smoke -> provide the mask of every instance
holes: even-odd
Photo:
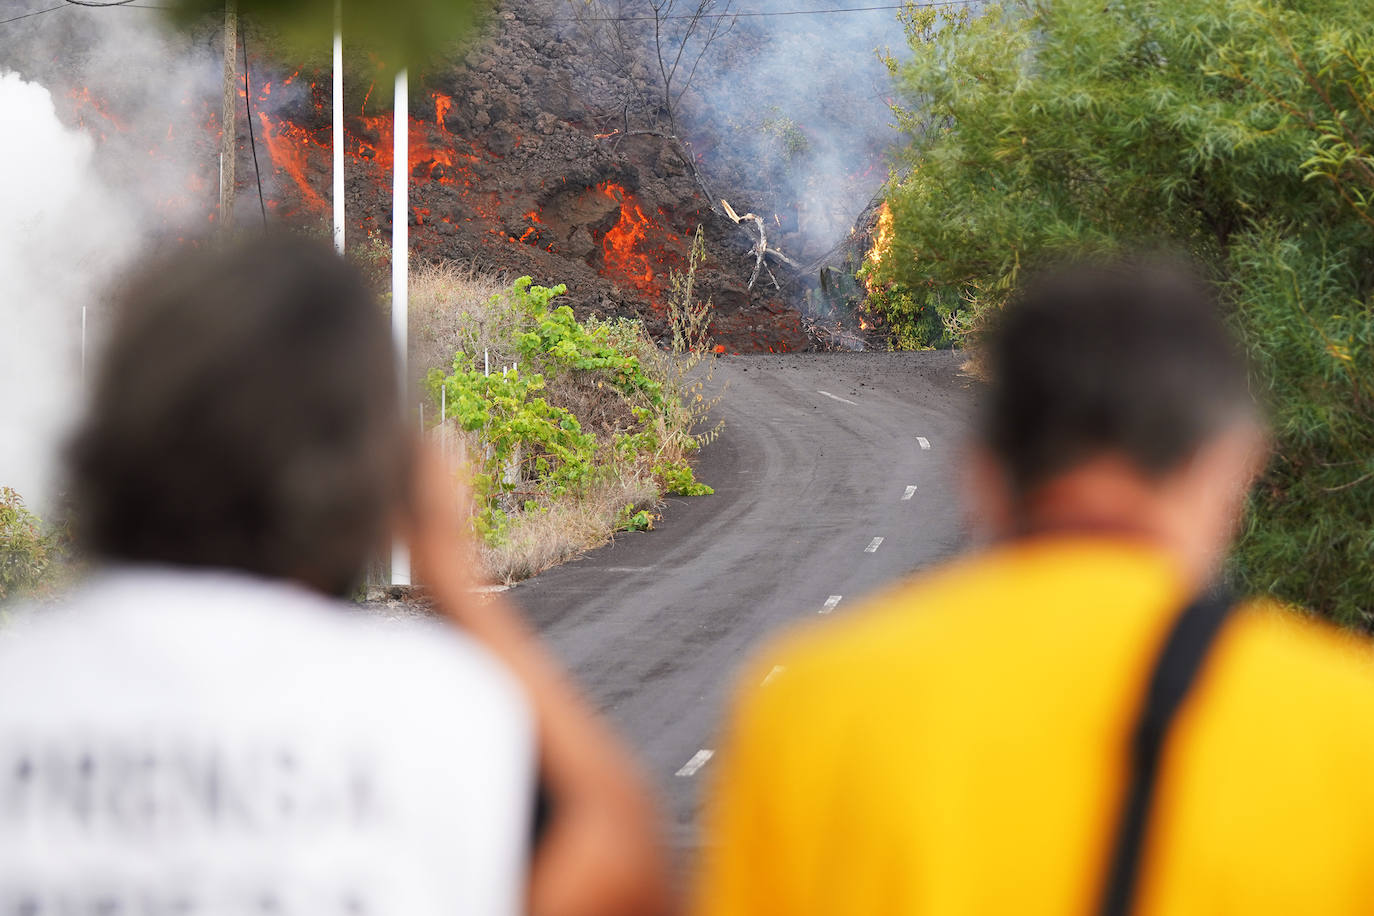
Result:
[[[748,18],[737,21],[716,62],[702,61],[684,105],[693,133],[710,135],[726,155],[716,157],[723,179],[765,198],[749,202],[750,207],[762,207],[799,256],[816,257],[842,240],[887,177],[887,151],[900,139],[893,125],[891,76],[878,55],[889,46],[898,54],[905,49],[903,30],[893,11]],[[748,10],[762,12],[850,6],[842,3],[768,0]]]
[[[3,329],[0,340],[0,484],[15,488],[40,512],[50,504],[54,491],[57,446],[81,398],[81,307],[94,305],[97,290],[130,251],[133,226],[118,198],[94,172],[95,144],[89,136],[61,125],[49,91],[12,73],[0,73],[0,134],[9,139],[0,148],[0,276],[4,277]]]
[[[185,233],[187,225],[203,222],[217,192],[212,158],[194,168],[192,153],[206,117],[213,116],[204,87],[213,84],[213,54],[166,29],[153,12],[122,9],[63,8],[4,25],[0,65],[0,221],[0,271],[4,292],[0,321],[0,486],[12,486],[40,513],[52,510],[61,478],[59,454],[63,439],[82,406],[82,314],[88,309],[87,366],[94,366],[96,345],[109,321],[102,304],[111,281],[150,243]],[[31,11],[50,5],[30,3]]]
[[[820,13],[816,11],[853,5],[822,0],[755,0],[746,7],[721,0],[676,0],[655,24],[654,0],[569,0],[577,25],[570,31],[590,49],[588,67],[619,72],[638,89],[626,100],[603,99],[645,122],[666,122],[659,47],[673,82],[673,125],[699,156],[701,168],[717,191],[739,196],[731,202],[740,213],[750,208],[770,221],[770,241],[803,259],[817,258],[841,242],[887,178],[890,150],[903,139],[895,127],[893,80],[880,55],[891,53],[900,60],[909,53],[903,27],[894,9]],[[711,17],[746,11],[728,31],[711,36],[712,26],[730,21]],[[698,24],[687,18],[699,10],[707,15]]]

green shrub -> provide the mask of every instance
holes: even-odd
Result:
[[[657,477],[663,480],[667,495],[686,496],[711,495],[715,492],[713,488],[696,480],[692,468],[684,462],[658,464],[654,469]]]
[[[23,500],[15,490],[4,486],[0,491],[0,600],[8,599],[37,587],[58,557],[58,537],[45,529],[39,518],[26,508]]]
[[[636,510],[633,505],[625,505],[617,515],[616,531],[648,531],[653,529],[653,517],[645,510]]]
[[[447,425],[469,434],[468,456],[477,506],[473,527],[489,548],[506,548],[518,539],[517,528],[560,504],[605,505],[594,493],[633,492],[639,480],[651,481],[658,492],[700,496],[712,491],[696,481],[686,457],[702,444],[691,428],[700,419],[704,400],[696,383],[683,383],[680,360],[659,351],[638,321],[589,319],[579,322],[570,308],[556,303],[565,286],[542,287],[523,276],[502,293],[490,296],[480,314],[468,317],[474,328],[445,332],[463,340],[483,341],[483,353],[457,351],[449,369],[431,369],[427,378],[433,406],[442,408]],[[631,504],[626,513],[615,507],[607,520],[614,530],[649,530],[652,518],[642,505]],[[704,320],[701,308],[695,308],[697,325]],[[700,337],[699,327],[682,331]],[[491,370],[494,347],[497,367]]]

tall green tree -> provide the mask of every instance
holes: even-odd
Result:
[[[905,17],[913,55],[907,64],[890,63],[903,91],[902,123],[912,136],[902,174],[890,186],[891,245],[867,271],[872,305],[908,347],[960,341],[1014,289],[1021,266],[1053,256],[1164,247],[1186,252],[1214,271],[1252,355],[1276,434],[1276,457],[1255,496],[1234,566],[1245,583],[1348,624],[1374,630],[1374,22],[1367,0],[1033,0],[988,8],[977,16],[911,7]]]

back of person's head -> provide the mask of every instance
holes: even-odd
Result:
[[[1065,265],[1036,276],[1016,294],[984,339],[983,356],[991,383],[983,416],[983,443],[1002,466],[1012,491],[1020,497],[1087,460],[1108,454],[1126,460],[1145,478],[1161,479],[1185,464],[1206,442],[1242,422],[1256,419],[1256,408],[1249,392],[1246,362],[1224,320],[1214,289],[1185,267],[1162,261],[1116,260]]]
[[[325,245],[287,234],[180,252],[142,269],[121,291],[112,334],[94,382],[89,409],[70,449],[72,522],[80,545],[103,560],[230,568],[270,577],[291,578],[335,594],[356,585],[369,558],[384,542],[404,492],[408,462],[398,399],[396,368],[384,320],[361,275]]]

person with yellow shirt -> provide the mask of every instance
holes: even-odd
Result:
[[[1244,363],[1208,286],[1167,265],[1120,261],[1073,266],[1045,274],[1017,294],[982,342],[981,359],[990,378],[970,473],[973,509],[992,542],[978,552],[891,588],[849,614],[789,634],[761,654],[738,692],[709,803],[694,910],[697,916],[1064,914],[1346,914],[1374,912],[1374,656],[1362,643],[1267,601],[1235,602],[1215,587],[1250,485],[1265,459],[1265,436]]]

